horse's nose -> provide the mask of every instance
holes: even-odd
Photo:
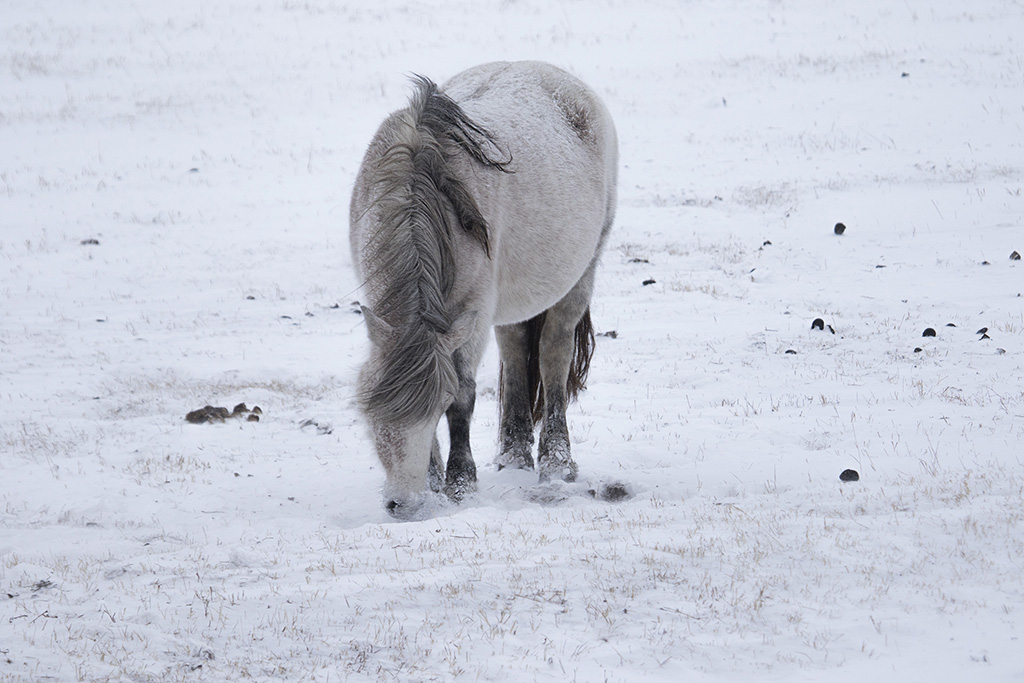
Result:
[[[385,504],[385,508],[392,517],[398,520],[405,521],[409,521],[417,518],[420,513],[422,506],[414,501],[403,501],[392,499]]]
[[[387,498],[384,507],[389,514],[397,520],[408,521],[423,519],[428,510],[428,508],[422,496],[414,496],[406,498]]]

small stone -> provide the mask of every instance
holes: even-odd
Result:
[[[254,406],[251,411],[254,414],[261,415],[264,413],[263,412],[258,406]]]
[[[791,355],[797,355],[797,351],[793,349],[787,349],[784,354]]]
[[[93,246],[101,244],[97,239],[93,238],[89,238],[82,240],[80,244],[84,246]]]
[[[839,476],[840,480],[844,482],[859,481],[859,474],[856,470],[850,469],[845,469]]]
[[[837,222],[834,227],[834,233],[837,235],[841,235],[845,233],[846,227],[842,222]]]
[[[813,321],[811,326],[812,330],[824,330],[825,326],[824,320],[821,318],[817,318]]]
[[[261,419],[260,418],[258,414],[252,413],[247,416],[246,421],[249,422],[257,422]]]
[[[976,334],[982,335],[988,332],[988,328],[987,327],[983,327],[978,330],[977,330]]]
[[[930,327],[926,328],[922,334],[922,337],[937,337],[936,329]]]
[[[919,353],[923,351],[924,350],[920,347],[915,347],[914,349],[914,353]]]
[[[233,408],[232,413],[233,415],[237,415],[241,413],[246,413],[250,412],[248,408],[244,402],[239,404],[238,404]]]
[[[1021,255],[1018,251],[1013,251],[1010,256],[1010,260],[1021,260]]]
[[[643,286],[646,286],[651,285],[656,283],[656,279],[650,278],[652,279],[647,279],[642,282]]]

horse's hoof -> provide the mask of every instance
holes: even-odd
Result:
[[[578,466],[572,458],[565,461],[556,461],[546,460],[541,462],[539,479],[542,484],[552,480],[559,479],[567,483],[571,483],[576,481],[578,474]]]
[[[476,479],[464,479],[460,478],[446,484],[444,491],[448,498],[455,503],[461,503],[466,497],[476,493],[478,487]]]
[[[534,462],[532,456],[528,453],[516,456],[510,453],[503,453],[498,456],[495,461],[498,472],[506,468],[522,470],[534,470]]]

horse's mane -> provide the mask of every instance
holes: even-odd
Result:
[[[451,353],[442,353],[438,342],[449,330],[456,314],[448,304],[455,280],[455,228],[465,231],[490,255],[488,225],[473,198],[454,170],[451,157],[460,150],[483,166],[507,172],[511,158],[501,153],[493,135],[468,117],[458,104],[437,90],[437,85],[423,76],[414,76],[415,91],[409,107],[392,115],[380,129],[386,148],[370,169],[375,205],[371,210],[379,221],[366,247],[363,259],[375,314],[393,325],[392,337],[379,366],[364,387],[362,399],[366,408],[398,421],[425,419],[449,391],[453,394],[459,383]]]

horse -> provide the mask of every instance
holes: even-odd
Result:
[[[399,519],[421,518],[427,500],[459,502],[476,490],[477,474],[468,436],[475,403],[476,371],[493,327],[500,354],[498,468],[534,469],[534,433],[540,423],[536,465],[540,481],[575,481],[579,468],[572,458],[565,407],[584,388],[595,341],[589,309],[597,265],[615,215],[618,154],[616,131],[607,108],[587,86],[563,70],[541,62],[502,62],[480,65],[457,74],[440,87],[426,77],[412,76],[414,92],[407,107],[388,115],[371,140],[357,175],[350,205],[350,238],[353,260],[364,294],[361,309],[369,339],[369,356],[359,373],[357,398],[385,473],[384,507]],[[446,463],[442,460],[436,431],[442,414],[447,418],[451,446]]]

